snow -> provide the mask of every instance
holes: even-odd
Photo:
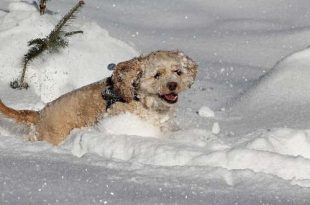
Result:
[[[168,135],[160,137],[147,138],[143,137],[145,133],[144,127],[136,127],[135,133],[129,128],[127,133],[120,134],[118,130],[112,131],[114,127],[124,128],[124,121],[127,121],[129,116],[126,115],[118,117],[119,123],[113,119],[113,124],[100,123],[101,129],[84,131],[73,134],[74,139],[72,153],[80,158],[87,153],[95,153],[105,158],[132,162],[160,166],[197,166],[220,167],[230,170],[250,170],[254,172],[260,172],[274,175],[289,181],[293,184],[298,184],[301,186],[310,187],[310,174],[309,176],[310,160],[309,156],[310,150],[310,130],[295,130],[284,128],[280,128],[268,131],[264,130],[259,132],[249,134],[240,142],[238,141],[232,144],[227,144],[214,135],[215,131],[209,132],[205,130],[194,130],[180,131],[172,134],[172,138]],[[139,121],[131,119],[130,124],[135,124],[139,125]],[[190,139],[192,142],[184,141],[184,138]]]
[[[179,130],[171,132],[162,132],[156,127],[128,113],[101,120],[96,126],[73,130],[68,140],[62,146],[54,147],[44,142],[30,142],[23,140],[24,127],[0,116],[0,202],[4,204],[202,204],[310,204],[310,154],[309,105],[310,49],[305,39],[309,39],[309,0],[288,1],[265,0],[255,2],[236,0],[230,2],[224,1],[151,1],[136,0],[132,1],[99,0],[87,1],[82,11],[67,29],[72,30],[83,30],[84,34],[71,36],[68,48],[52,54],[47,53],[30,63],[25,77],[31,88],[27,90],[12,90],[8,84],[19,76],[21,69],[21,60],[27,49],[27,41],[37,37],[45,37],[60,18],[60,14],[40,16],[30,1],[5,0],[0,2],[0,98],[11,107],[38,110],[48,102],[71,90],[111,75],[108,65],[129,59],[142,53],[160,49],[181,49],[199,63],[198,79],[190,90],[180,96],[176,120]],[[48,1],[48,8],[62,14],[75,3],[73,0]]]
[[[202,117],[211,118],[215,117],[215,115],[214,111],[209,108],[210,107],[204,106],[199,109],[198,114]]]
[[[306,91],[310,89],[310,86],[308,82],[309,76],[310,51],[307,47],[307,49],[300,51],[288,56],[281,60],[269,71],[260,79],[258,80],[252,88],[248,90],[246,94],[242,95],[240,102],[238,102],[238,106],[243,106],[242,110],[246,112],[249,109],[257,110],[264,109],[268,109],[269,112],[271,108],[272,110],[277,109],[278,106],[285,104],[289,106],[295,105],[304,105],[310,103],[310,98]]]
[[[146,137],[158,137],[161,135],[160,130],[159,128],[142,120],[135,115],[133,115],[129,113],[125,113],[106,119],[104,119],[97,124],[98,130],[102,132],[106,132],[107,134],[124,135],[136,135]]]
[[[215,122],[212,127],[212,133],[217,134],[221,133],[220,132],[220,127],[218,122]]]

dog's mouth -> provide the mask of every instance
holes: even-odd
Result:
[[[167,102],[167,103],[172,104],[176,103],[178,100],[178,94],[174,93],[168,93],[170,94],[159,95],[159,97]]]

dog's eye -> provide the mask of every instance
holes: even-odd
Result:
[[[157,72],[154,77],[156,79],[160,79],[158,78],[162,75],[158,72]]]
[[[184,73],[180,70],[178,70],[174,71],[178,74],[176,75],[180,75],[179,76],[183,74]]]

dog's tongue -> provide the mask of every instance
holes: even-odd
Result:
[[[178,96],[175,94],[168,94],[164,95],[165,99],[167,99],[169,101],[176,101]]]

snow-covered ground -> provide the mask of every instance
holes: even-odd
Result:
[[[43,142],[30,143],[22,139],[22,127],[13,125],[0,116],[0,204],[297,204],[310,204],[310,107],[310,83],[310,47],[310,2],[306,0],[268,0],[254,1],[232,0],[190,0],[153,1],[137,0],[87,0],[82,11],[71,25],[70,29],[84,30],[84,34],[79,34],[71,37],[69,47],[51,55],[46,54],[30,63],[26,78],[31,87],[27,91],[14,90],[9,87],[9,82],[17,78],[21,68],[21,60],[27,49],[27,40],[46,36],[61,17],[76,2],[72,0],[48,0],[48,8],[60,14],[40,16],[30,1],[2,0],[0,6],[0,97],[6,104],[19,109],[40,109],[48,102],[73,89],[108,76],[112,73],[106,68],[109,63],[116,63],[150,51],[161,49],[180,49],[199,63],[198,79],[192,89],[181,96],[176,120],[181,130],[168,134],[163,134],[155,127],[130,114],[126,114],[102,120],[94,127],[73,130],[68,141],[58,148]]]

